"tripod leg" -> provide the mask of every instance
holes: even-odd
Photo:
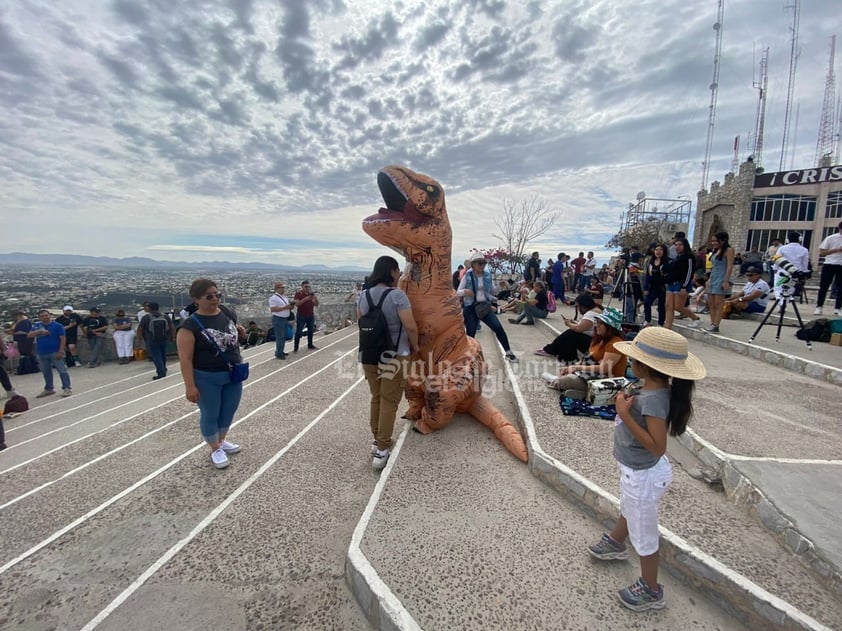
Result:
[[[785,312],[788,300],[787,298],[783,298],[781,301],[779,316],[777,325],[775,342],[780,342],[781,331]],[[795,308],[795,304],[793,301],[793,308]]]
[[[793,302],[793,309],[796,315],[799,326],[801,330],[804,330],[804,324],[801,316],[797,307]],[[812,347],[811,342],[805,335],[805,342],[808,350],[812,351]]]
[[[751,336],[747,342],[752,343],[775,310],[778,306],[781,301],[780,299],[777,299],[772,307],[765,315],[763,319],[755,331]]]

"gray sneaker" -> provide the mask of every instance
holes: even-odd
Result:
[[[36,398],[43,398],[55,394],[55,390],[44,389],[44,390],[37,395],[36,394]]]
[[[719,333],[720,331],[719,326],[713,325],[710,326],[703,329],[703,332],[708,333]]]
[[[638,612],[650,609],[661,609],[665,607],[665,603],[663,586],[659,583],[657,591],[653,591],[646,585],[641,577],[636,582],[618,592],[619,597],[623,605],[632,610]]]
[[[601,560],[623,560],[628,559],[629,554],[625,544],[614,541],[607,533],[603,533],[601,539],[595,544],[588,548],[589,553],[594,557]]]
[[[71,396],[72,392],[73,391],[69,388],[65,389],[63,389],[62,392],[61,396],[63,397],[67,397]]]

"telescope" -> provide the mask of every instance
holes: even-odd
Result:
[[[771,258],[772,261],[778,268],[782,274],[794,279],[806,278],[810,273],[800,269],[785,257],[777,255]]]

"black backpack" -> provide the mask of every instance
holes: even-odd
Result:
[[[358,319],[359,332],[359,349],[358,360],[365,365],[377,365],[381,362],[381,358],[384,353],[397,351],[397,344],[392,340],[389,330],[389,325],[382,310],[382,306],[387,296],[395,288],[388,288],[382,295],[376,306],[373,302],[370,295],[370,289],[363,292],[368,303],[369,310]],[[399,331],[398,340],[401,336]]]
[[[817,318],[806,323],[803,328],[798,330],[795,335],[798,339],[823,342],[830,342],[831,331],[828,318]]]
[[[149,340],[152,342],[166,342],[169,338],[169,322],[168,317],[163,314],[156,315],[150,314],[150,319],[148,325],[148,330]]]

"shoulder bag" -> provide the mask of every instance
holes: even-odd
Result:
[[[474,302],[473,307],[477,318],[481,320],[491,313],[492,307],[490,302],[478,302],[476,298],[477,296],[477,285],[475,276],[471,270],[471,278],[474,294]]]

